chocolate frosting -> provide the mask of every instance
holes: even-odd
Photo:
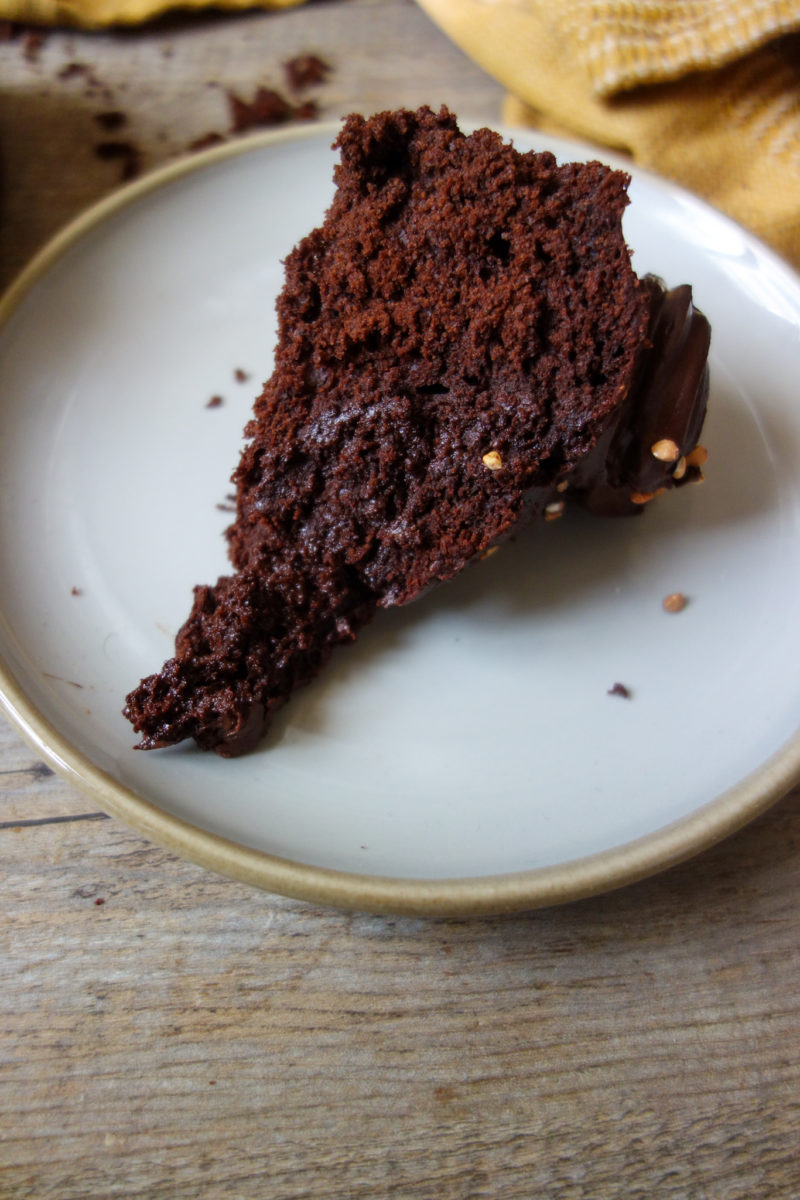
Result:
[[[663,489],[680,486],[700,478],[699,468],[685,461],[697,445],[705,417],[709,388],[708,355],[711,328],[705,316],[693,306],[691,286],[683,285],[667,291],[661,280],[651,275],[641,280],[649,295],[650,315],[647,340],[642,349],[627,401],[618,411],[617,419],[584,462],[577,476],[569,480],[570,489],[580,492],[587,508],[600,515],[625,515],[640,511],[645,500]],[[653,447],[663,441],[673,442],[678,451],[674,461],[662,461],[653,452]]]

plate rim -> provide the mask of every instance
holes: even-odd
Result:
[[[653,875],[697,855],[737,831],[782,798],[800,778],[800,727],[776,752],[738,782],[686,816],[651,833],[611,848],[550,866],[492,875],[440,879],[385,876],[339,870],[295,861],[247,846],[166,812],[100,768],[67,740],[32,702],[5,659],[0,654],[0,705],[23,738],[70,784],[94,799],[100,808],[161,847],[197,865],[243,883],[299,900],[343,909],[410,916],[472,916],[504,914],[554,906],[614,890]],[[126,207],[174,181],[222,161],[281,143],[338,134],[341,121],[294,126],[257,134],[177,158],[103,197],[78,215],[44,245],[0,297],[0,330],[4,327],[32,288],[71,247]],[[739,232],[769,262],[800,282],[794,269],[754,235],[701,198],[672,182],[589,143],[551,137],[549,143],[603,156],[603,160],[702,205]],[[516,128],[492,125],[502,136],[549,137],[535,128]],[[474,128],[476,123],[464,121],[461,127]]]

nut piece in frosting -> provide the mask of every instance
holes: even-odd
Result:
[[[680,448],[671,438],[663,438],[655,442],[651,447],[651,452],[655,458],[662,462],[669,463],[676,462],[680,456]]]
[[[708,460],[709,455],[707,449],[701,445],[697,445],[686,457],[687,465],[691,467],[701,468]]]

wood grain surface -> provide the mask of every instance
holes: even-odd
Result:
[[[795,1200],[800,1194],[800,1019],[797,935],[800,892],[800,815],[797,790],[751,826],[692,862],[623,891],[560,908],[503,920],[412,920],[337,913],[257,892],[177,860],[105,816],[46,768],[5,722],[0,725],[0,1197],[69,1200],[80,1197],[362,1199],[381,1197],[723,1200]],[[210,129],[227,132],[226,88],[283,87],[282,64],[296,53],[316,50],[334,69],[315,95],[326,120],[347,111],[445,100],[463,114],[497,121],[502,91],[448,43],[413,5],[397,0],[332,0],[284,13],[169,20],[143,31],[97,34],[51,33],[37,49],[22,36],[0,43],[0,147],[4,167],[0,282],[6,283],[55,229],[118,183],[123,159],[96,157],[100,139],[134,142],[146,168],[165,161]],[[125,110],[125,124],[110,137],[96,114]]]

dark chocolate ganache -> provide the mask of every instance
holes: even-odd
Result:
[[[708,354],[711,332],[707,318],[693,304],[691,287],[684,285],[668,290],[658,278],[649,274],[642,281],[650,296],[650,317],[646,344],[642,348],[627,402],[620,411],[618,421],[590,455],[571,485],[582,494],[587,507],[599,515],[626,515],[637,511],[662,490],[700,480],[705,451],[698,444],[706,413],[709,390]]]

